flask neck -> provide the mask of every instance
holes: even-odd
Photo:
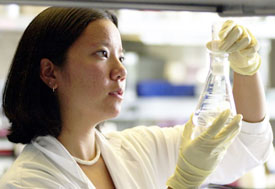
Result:
[[[211,52],[211,51],[209,52],[210,58],[210,70],[213,74],[218,75],[229,75],[229,68],[228,53],[220,52]]]

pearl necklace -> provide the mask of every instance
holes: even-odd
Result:
[[[96,155],[94,159],[88,161],[80,159],[76,157],[72,156],[76,162],[82,165],[86,165],[90,166],[94,164],[99,160],[101,152],[100,149],[99,145],[96,143]]]

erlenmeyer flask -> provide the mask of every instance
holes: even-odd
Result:
[[[199,128],[196,128],[197,132],[201,132],[211,125],[214,119],[223,111],[227,109],[231,109],[231,119],[236,114],[236,110],[232,92],[232,90],[229,78],[229,68],[228,53],[215,50],[209,50],[210,60],[210,67],[204,88],[201,93],[197,107],[193,116],[193,124]],[[217,40],[217,36],[216,32],[217,28],[217,24],[212,27],[212,39]],[[215,46],[210,49],[217,49]],[[214,45],[218,45],[218,43],[213,43]],[[228,118],[228,123],[230,120]]]

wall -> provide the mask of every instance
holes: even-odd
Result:
[[[15,52],[17,45],[18,42],[22,34],[22,32],[10,31],[0,31],[0,72],[0,80],[6,79],[5,78],[8,72],[12,58]]]

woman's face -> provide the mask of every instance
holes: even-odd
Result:
[[[104,19],[100,19],[90,23],[81,35],[68,50],[66,62],[57,75],[57,80],[58,88],[57,90],[61,108],[61,115],[62,111],[78,117],[92,119],[97,122],[102,121],[117,116],[120,111],[122,100],[123,100],[127,73],[125,68],[122,63],[124,57],[120,34],[117,28],[110,20]]]

